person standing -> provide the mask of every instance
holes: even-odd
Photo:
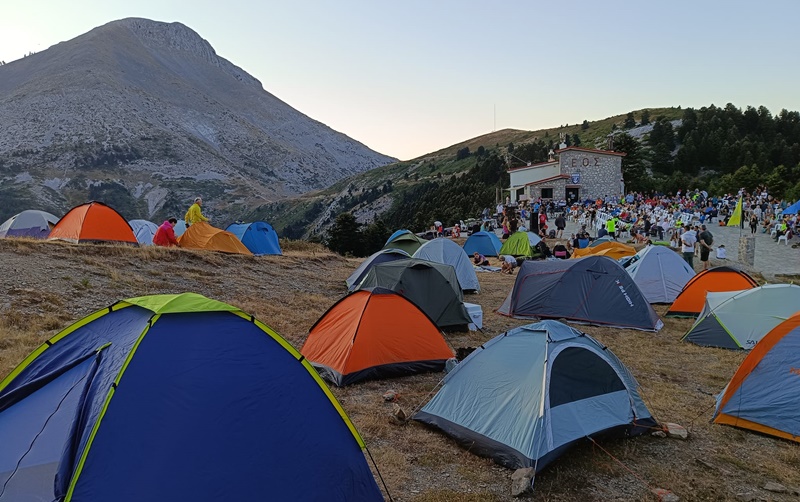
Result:
[[[209,219],[203,215],[201,210],[202,202],[202,198],[197,196],[194,200],[194,204],[191,205],[186,214],[184,219],[187,227],[195,223],[209,221]]]
[[[709,260],[710,252],[712,248],[713,240],[713,236],[709,230],[708,232],[706,225],[701,225],[701,231],[698,237],[698,241],[700,245],[700,259],[703,265],[703,270],[707,270],[709,266]]]
[[[153,238],[153,244],[157,246],[170,247],[175,247],[180,246],[175,236],[174,228],[177,223],[177,218],[171,217],[163,223],[157,230]]]
[[[556,238],[560,239],[563,237],[563,233],[566,225],[566,220],[563,213],[559,213],[555,220],[555,224],[557,231]]]
[[[681,247],[684,259],[691,268],[694,269],[693,265],[694,247],[697,240],[695,235],[697,235],[691,227],[692,226],[688,226],[684,232],[680,237],[681,243]]]

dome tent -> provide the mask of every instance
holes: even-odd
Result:
[[[147,220],[139,219],[135,220],[130,220],[129,223],[139,244],[142,245],[153,245],[153,238],[159,227],[154,223]]]
[[[346,284],[349,292],[355,290],[368,272],[370,268],[377,264],[411,257],[405,251],[398,249],[391,248],[389,249],[382,249],[366,258],[346,280]]]
[[[398,230],[392,234],[384,245],[383,249],[400,249],[411,255],[423,244],[427,242],[426,240],[414,234],[408,230]]]
[[[213,251],[235,254],[253,255],[238,238],[234,234],[212,226],[206,222],[198,222],[188,227],[184,233],[178,239],[179,245],[183,248]]]
[[[472,451],[509,468],[536,467],[537,472],[560,456],[567,448],[584,438],[613,433],[633,435],[643,433],[656,424],[638,392],[638,384],[628,370],[610,350],[591,337],[557,321],[544,321],[510,330],[483,344],[446,375],[440,390],[412,419],[438,428]]]
[[[109,242],[138,245],[138,242],[130,225],[116,210],[100,202],[92,201],[73,208],[52,228],[48,240],[63,240],[74,243],[99,242]]]
[[[736,268],[728,266],[718,266],[703,271],[697,274],[686,284],[665,315],[669,317],[697,317],[704,307],[707,292],[739,291],[758,287],[756,281],[745,272]]]
[[[0,227],[0,238],[9,237],[25,237],[39,239],[44,239],[48,237],[52,228],[56,225],[59,219],[50,213],[44,211],[34,210],[27,210],[21,212],[5,221]]]
[[[480,291],[480,287],[477,276],[469,256],[464,252],[463,248],[451,240],[446,238],[437,238],[423,244],[414,254],[413,258],[421,259],[453,266],[462,291]]]
[[[175,295],[157,295],[124,300],[79,320],[35,350],[0,385],[0,484],[9,500],[215,501],[220,500],[304,499],[383,500],[362,452],[363,442],[343,410],[308,362],[291,345],[265,325],[235,307],[191,293]],[[309,470],[316,474],[313,485],[305,483]]]
[[[695,274],[694,270],[676,253],[670,249],[660,246],[651,245],[644,248],[637,253],[624,265],[626,270],[634,280],[650,303],[672,303],[686,284]]]
[[[268,223],[261,221],[257,221],[252,223],[233,223],[226,228],[226,231],[233,234],[255,255],[280,255],[282,254],[277,233]]]
[[[510,255],[519,258],[523,257],[530,258],[534,255],[534,252],[527,232],[523,231],[518,231],[507,238],[499,251],[499,255]]]
[[[499,251],[502,246],[502,243],[498,237],[493,233],[484,231],[474,233],[468,237],[463,246],[464,251],[469,257],[476,251],[485,256],[499,256]]]

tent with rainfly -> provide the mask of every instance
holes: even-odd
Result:
[[[785,209],[781,212],[781,215],[790,215],[797,214],[800,210],[800,200],[798,200],[798,201],[793,204],[792,204]]]
[[[557,458],[573,444],[586,438],[615,432],[621,435],[640,434],[656,424],[638,392],[638,384],[630,372],[610,350],[588,335],[557,321],[545,321],[513,329],[494,338],[478,348],[447,374],[439,391],[413,418],[442,430],[469,450],[510,468],[535,467],[537,472]]]
[[[463,248],[451,240],[446,238],[437,238],[423,244],[411,257],[444,264],[448,264],[454,267],[459,284],[463,291],[480,291],[480,287],[476,273],[469,256],[465,253]]]
[[[59,218],[45,211],[33,210],[25,210],[10,218],[0,225],[0,238],[9,237],[25,237],[37,239],[44,239],[48,237],[52,228],[57,224]]]
[[[93,313],[54,336],[28,356],[0,384],[0,495],[3,500],[142,501],[298,500],[302,499],[383,500],[363,454],[364,444],[350,420],[307,360],[269,327],[235,307],[191,293],[131,298]],[[308,472],[314,472],[314,483],[308,484]]]
[[[130,220],[129,223],[139,244],[142,245],[153,245],[153,238],[159,227],[154,223],[147,220],[139,219],[134,220]]]
[[[360,283],[366,275],[370,268],[378,264],[406,258],[410,258],[410,255],[403,250],[390,248],[391,249],[382,249],[374,253],[365,259],[357,268],[346,280],[348,291],[352,291],[358,288]]]
[[[628,256],[632,256],[636,254],[636,249],[631,246],[612,240],[596,245],[574,250],[571,258],[578,258],[595,255],[596,256],[606,256],[612,259],[617,260]]]
[[[114,209],[100,202],[92,201],[73,208],[53,227],[48,238],[50,240],[63,240],[74,243],[99,242],[106,242],[139,245],[136,237],[129,223]]]
[[[694,270],[676,253],[670,249],[660,246],[649,245],[638,252],[624,265],[625,269],[637,284],[649,303],[672,303],[685,285],[695,274]]]
[[[730,266],[718,266],[700,272],[688,281],[665,315],[669,317],[698,317],[704,306],[707,292],[737,291],[758,287],[756,281],[745,272]]]
[[[411,255],[423,244],[427,242],[427,241],[408,230],[398,230],[392,234],[384,245],[383,249],[400,249]]]
[[[534,252],[529,239],[528,233],[524,231],[517,231],[506,239],[499,252],[500,255],[509,255],[520,258],[524,257],[529,258],[533,256]]]
[[[372,267],[359,285],[359,290],[378,286],[398,292],[418,306],[440,327],[469,325],[472,321],[463,303],[463,294],[458,282],[454,268],[450,265],[409,258],[379,264]]]
[[[747,355],[724,390],[717,397],[716,408],[712,419],[714,423],[729,425],[800,442],[800,387],[796,383],[800,375],[800,313],[792,316],[769,331]]]
[[[800,286],[789,284],[771,284],[741,291],[709,292],[706,296],[705,306],[694,324],[682,339],[699,345],[719,347],[731,349],[752,349],[765,334],[800,310]]]
[[[233,223],[226,228],[226,231],[233,234],[255,255],[280,255],[282,254],[277,233],[267,222],[260,221],[249,223]]]
[[[562,318],[582,323],[652,331],[658,331],[663,324],[634,281],[616,261],[603,256],[591,256],[575,260],[525,261],[520,268],[513,288],[497,313],[521,319]]]
[[[498,237],[492,232],[481,231],[474,233],[468,237],[463,246],[464,251],[466,254],[471,256],[475,251],[485,256],[499,256],[499,251],[502,246],[502,243]]]
[[[324,378],[339,386],[348,385],[358,381],[408,375],[428,371],[442,371],[447,360],[455,356],[433,321],[418,307],[398,293],[377,287],[357,291],[344,297],[331,307],[310,329],[308,337],[300,351],[314,366]]]
[[[191,225],[178,239],[180,247],[191,249],[198,249],[235,254],[253,255],[246,247],[234,234],[215,227],[206,222],[199,222]]]

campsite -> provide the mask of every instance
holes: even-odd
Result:
[[[536,475],[532,500],[562,501],[583,500],[657,500],[653,488],[668,490],[683,500],[796,500],[793,490],[800,485],[800,446],[792,442],[738,428],[711,423],[717,394],[722,391],[747,353],[681,342],[681,338],[692,326],[694,319],[664,317],[669,305],[653,305],[665,326],[657,332],[570,324],[610,348],[641,385],[641,398],[657,421],[682,424],[690,433],[686,440],[644,434],[630,439],[598,439],[596,444],[582,440]],[[281,240],[283,256],[252,256],[192,250],[4,239],[0,241],[0,373],[6,375],[38,345],[81,318],[124,299],[153,294],[192,292],[235,306],[252,315],[300,350],[311,327],[348,291],[345,281],[363,260],[339,256],[316,244]],[[391,416],[397,405],[409,416],[430,401],[444,372],[426,372],[404,377],[357,382],[344,387],[328,386],[362,437],[394,501],[510,501],[511,476],[514,471],[471,453],[437,430],[413,421],[399,423]],[[533,322],[495,314],[514,286],[518,274],[479,273],[480,294],[464,294],[464,301],[482,305],[483,331],[446,331],[446,340],[453,349],[480,346],[501,333]],[[763,490],[768,483],[779,483],[787,491],[779,493]],[[391,391],[394,402],[382,397]]]

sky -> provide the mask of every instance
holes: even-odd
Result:
[[[642,108],[724,106],[729,102],[741,108],[764,105],[775,115],[782,109],[800,110],[800,0],[720,0],[652,2],[642,0],[546,2],[535,0],[478,1],[468,0],[406,0],[398,2],[375,0],[185,0],[13,0],[3,6],[0,21],[0,61],[8,62],[76,37],[110,21],[132,17],[185,24],[209,42],[219,54],[261,81],[264,89],[306,115],[386,155],[407,160],[504,128],[533,130],[602,119]]]

